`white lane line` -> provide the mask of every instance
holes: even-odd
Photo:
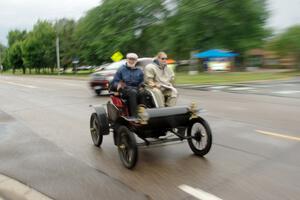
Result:
[[[204,86],[198,85],[192,85],[188,87],[192,88],[206,88]]]
[[[190,186],[184,184],[179,186],[178,187],[178,188],[189,194],[198,199],[205,200],[223,200],[218,197],[212,194],[206,192],[200,189],[196,188],[194,188]]]
[[[300,91],[296,90],[287,90],[285,91],[281,91],[273,92],[271,93],[282,94],[289,94],[300,93]]]
[[[249,87],[235,87],[233,88],[229,88],[229,90],[236,90],[234,91],[243,90],[250,90],[255,88]]]
[[[230,87],[228,86],[213,86],[209,88],[213,89],[222,89]]]
[[[256,130],[256,132],[263,134],[272,136],[279,137],[292,140],[300,141],[300,138],[298,137],[297,137],[286,135],[276,133],[259,130]]]
[[[32,85],[28,85],[16,83],[7,81],[3,82],[5,83],[18,86],[29,88],[39,88],[37,87]]]

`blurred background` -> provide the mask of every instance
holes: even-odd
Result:
[[[7,35],[7,44],[0,44],[0,59],[1,71],[5,73],[36,74],[78,73],[83,74],[89,74],[111,62],[120,60],[128,52],[135,52],[141,57],[154,57],[158,51],[165,51],[170,59],[169,63],[174,71],[180,76],[180,73],[196,74],[200,72],[225,71],[256,71],[262,69],[275,69],[300,70],[300,25],[293,25],[280,31],[271,29],[266,25],[271,16],[267,0],[246,0],[242,1],[236,0],[225,1],[220,0],[103,0],[96,6],[86,11],[84,15],[78,19],[64,18],[53,20],[41,19],[35,22],[31,29],[11,29]],[[116,59],[111,58],[116,52],[121,55]]]

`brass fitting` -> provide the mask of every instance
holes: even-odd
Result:
[[[137,113],[138,119],[140,124],[144,124],[142,125],[148,124],[149,116],[144,106],[139,106],[138,109]]]
[[[196,103],[194,102],[192,102],[189,108],[190,113],[191,111],[191,115],[190,119],[199,117],[197,116],[198,108]]]

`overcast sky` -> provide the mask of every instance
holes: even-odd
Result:
[[[86,11],[98,5],[101,0],[0,0],[0,43],[5,44],[7,43],[6,37],[10,29],[25,29],[30,30],[37,21],[39,19],[56,20],[64,17],[78,19],[85,14]],[[276,30],[280,30],[295,24],[300,24],[300,0],[268,0],[268,7],[271,12],[270,18],[268,21],[268,26],[275,28]]]

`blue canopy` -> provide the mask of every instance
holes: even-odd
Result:
[[[210,49],[212,50],[208,50],[200,53],[194,54],[194,57],[199,58],[216,58],[233,57],[238,56],[239,54],[226,51],[217,49]]]

